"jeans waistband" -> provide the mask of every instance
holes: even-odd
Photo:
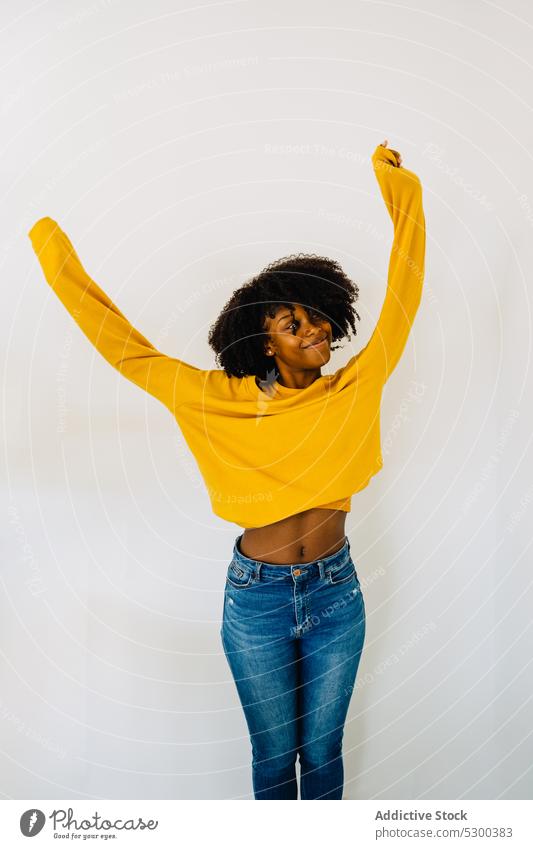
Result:
[[[306,573],[309,577],[322,575],[329,569],[348,559],[350,555],[350,545],[347,535],[343,546],[337,551],[330,555],[311,561],[301,563],[277,565],[249,558],[240,551],[239,544],[244,534],[240,534],[235,541],[233,549],[233,560],[242,567],[264,577],[283,577],[292,576],[297,569]]]

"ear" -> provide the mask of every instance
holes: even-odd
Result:
[[[264,348],[263,348],[265,356],[272,356],[274,353],[271,342],[267,340],[264,344]]]

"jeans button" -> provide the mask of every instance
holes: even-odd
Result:
[[[301,570],[299,569],[295,569],[293,574],[297,576],[301,574]]]

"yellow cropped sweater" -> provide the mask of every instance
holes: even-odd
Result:
[[[85,270],[68,237],[53,219],[45,216],[36,222],[28,233],[49,285],[100,354],[125,377],[161,401],[174,416],[203,476],[215,514],[244,528],[263,526],[315,507],[350,510],[352,494],[364,488],[383,464],[380,442],[380,405],[383,386],[401,356],[420,302],[424,278],[425,228],[420,178],[399,165],[396,152],[379,144],[372,157],[374,172],[393,223],[394,235],[389,265],[387,291],[377,325],[367,345],[334,374],[321,376],[305,389],[292,389],[276,383],[263,389],[257,385],[254,375],[228,378],[223,369],[201,369],[156,350],[128,320]]]

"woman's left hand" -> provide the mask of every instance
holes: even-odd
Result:
[[[394,153],[398,160],[398,167],[401,167],[402,163],[402,159],[401,154],[397,151],[389,148],[389,150],[393,153]],[[388,144],[388,140],[384,140],[386,141],[382,142],[382,146],[386,148]]]

